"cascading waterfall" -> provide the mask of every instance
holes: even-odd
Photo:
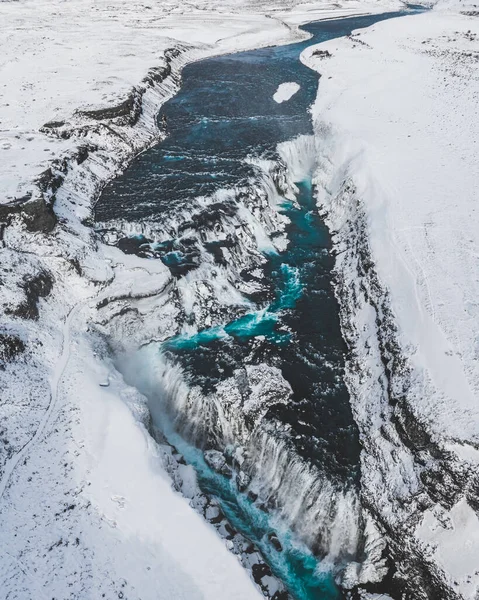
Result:
[[[333,570],[347,560],[356,560],[361,533],[361,513],[357,493],[353,490],[343,490],[335,486],[325,478],[323,473],[312,467],[298,457],[284,439],[279,438],[266,428],[255,432],[246,453],[250,461],[250,472],[254,475],[250,486],[262,498],[270,499],[279,510],[280,515],[321,558],[321,568],[325,570]]]
[[[268,407],[263,394],[261,405],[251,400],[251,406],[246,406],[229,381],[224,383],[216,394],[204,395],[199,387],[189,387],[178,364],[171,363],[158,349],[155,344],[143,349],[133,360],[131,356],[119,361],[119,368],[129,383],[135,385],[148,398],[153,420],[162,431],[178,434],[187,442],[203,449],[213,447],[223,451],[232,447],[240,451],[241,463],[236,463],[237,475],[247,474],[248,490],[258,497],[261,503],[278,513],[286,526],[292,529],[321,559],[321,569],[333,572],[344,565],[345,561],[357,560],[361,537],[362,521],[360,505],[356,491],[352,489],[345,490],[333,484],[316,468],[298,457],[287,438],[287,432],[276,423],[265,420]],[[279,386],[287,401],[291,391],[278,372],[264,366],[257,377],[264,377],[267,371],[276,392]]]
[[[161,260],[171,275],[160,299],[105,313],[105,323],[111,318],[112,338],[126,309],[129,320],[120,332],[133,332],[136,323],[145,328],[142,348],[135,354],[118,358],[118,367],[128,381],[148,397],[153,423],[195,469],[204,492],[216,497],[230,522],[252,540],[297,600],[328,600],[339,596],[332,577],[341,579],[344,568],[349,588],[359,582],[363,563],[370,582],[382,553],[370,538],[371,527],[359,504],[359,439],[343,378],[345,346],[340,333],[337,304],[330,286],[334,264],[329,233],[319,218],[311,179],[317,154],[308,109],[317,94],[318,76],[299,62],[300,54],[308,44],[345,35],[394,14],[358,17],[307,25],[314,40],[277,48],[267,48],[208,60],[185,67],[181,92],[164,106],[159,116],[168,122],[168,138],[138,157],[132,167],[104,192],[96,210],[97,229],[107,243],[144,258]],[[298,82],[298,90],[290,100],[277,105],[272,96],[284,81]],[[268,538],[275,531],[283,550],[274,549]],[[154,313],[160,307],[165,316]]]
[[[316,169],[316,158],[318,154],[316,150],[316,137],[313,135],[301,135],[294,139],[279,144],[277,148],[278,153],[284,163],[287,167],[285,174],[286,178],[285,185],[291,187],[296,182],[303,181],[311,177]]]
[[[151,346],[143,349],[136,357],[124,357],[117,362],[128,383],[134,385],[148,398],[152,419],[165,438],[196,470],[200,485],[205,493],[217,498],[223,512],[231,524],[258,547],[277,577],[286,584],[296,600],[337,600],[340,595],[333,578],[341,561],[351,557],[345,555],[345,532],[349,537],[347,544],[351,546],[351,538],[358,529],[345,503],[354,499],[344,497],[343,503],[337,502],[336,493],[325,481],[322,496],[317,494],[319,487],[318,481],[301,461],[291,463],[292,454],[281,441],[274,438],[266,431],[252,435],[251,444],[243,446],[237,444],[239,429],[244,433],[240,438],[246,440],[247,428],[243,420],[235,423],[219,404],[201,394],[201,390],[188,388],[178,367],[168,362],[158,349]],[[233,456],[234,477],[226,476],[209,466],[203,453],[191,440],[199,441],[199,432],[212,431],[217,427],[221,428],[221,439],[217,435],[215,445]],[[312,535],[313,531],[330,535],[328,555],[322,552],[320,562]],[[272,535],[280,546],[280,552],[269,541]],[[309,494],[303,493],[308,482],[313,485]],[[307,506],[314,496],[317,505]],[[246,487],[243,478],[245,473],[242,469],[247,470]],[[306,527],[296,530],[296,525],[301,523]],[[222,444],[236,439],[236,444]],[[304,490],[298,500],[297,494],[299,490]],[[288,502],[278,508],[286,497]]]
[[[133,361],[131,357],[118,363],[127,380],[137,386],[149,399],[153,420],[173,440],[192,445],[203,450],[213,448],[222,452],[234,448],[235,478],[242,493],[256,499],[257,504],[267,507],[313,551],[320,560],[317,567],[318,573],[337,573],[347,561],[357,560],[362,537],[362,517],[356,489],[330,480],[321,468],[298,455],[291,438],[291,428],[269,415],[270,407],[291,403],[293,391],[277,366],[268,363],[250,364],[241,361],[232,371],[231,375],[221,380],[208,392],[191,383],[176,355],[192,353],[215,342],[242,340],[269,339],[278,344],[288,344],[293,332],[275,331],[282,314],[293,310],[303,291],[300,268],[283,262],[282,254],[270,243],[261,249],[268,261],[276,263],[280,284],[275,296],[263,307],[242,298],[244,308],[236,318],[229,322],[214,323],[209,327],[198,330],[197,326],[185,325],[177,336],[164,341],[160,346],[152,343],[141,350]],[[260,237],[256,231],[271,234],[278,222],[277,213],[292,206],[299,210],[297,181],[308,181],[314,168],[314,140],[312,136],[302,136],[280,145],[278,162],[252,161],[263,170],[255,185],[262,190],[249,198],[262,198],[267,210],[259,211],[253,202],[245,203],[240,219],[247,224],[249,232],[255,231],[256,247],[251,254],[251,238],[246,234],[236,249],[236,264],[246,265],[258,251]],[[212,242],[215,234],[222,237],[232,223],[227,216],[214,233],[205,230],[202,234],[203,244]],[[224,277],[234,284],[238,274],[225,268]],[[216,268],[204,253],[202,269]],[[194,285],[196,270],[189,281],[183,281],[181,287]],[[189,309],[194,311],[195,301],[190,298]]]

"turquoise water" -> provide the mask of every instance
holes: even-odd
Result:
[[[305,545],[300,543],[291,531],[282,527],[274,515],[265,512],[256,506],[246,494],[239,492],[234,481],[212,470],[204,460],[202,452],[191,445],[164,423],[162,429],[170,443],[182,453],[188,463],[194,466],[201,489],[206,493],[218,499],[225,516],[234,527],[258,547],[275,575],[282,580],[296,600],[335,600],[343,596],[334,581],[333,574],[320,570],[320,562]],[[290,234],[291,249],[282,253],[269,255],[269,267],[276,286],[276,297],[268,307],[251,312],[222,326],[212,327],[190,336],[179,336],[171,338],[162,345],[160,351],[196,351],[201,347],[229,337],[239,342],[261,336],[278,345],[288,345],[291,341],[291,333],[284,330],[282,315],[295,309],[298,301],[302,298],[305,283],[301,279],[302,267],[292,264],[300,251],[306,251],[309,258],[324,245],[324,230],[317,226],[317,213],[314,209],[314,197],[310,179],[298,183],[297,203],[284,203],[283,210],[293,222]],[[280,553],[270,542],[268,536],[275,532],[283,549]]]
[[[228,336],[242,341],[256,337],[264,337],[276,344],[287,344],[291,338],[290,332],[278,330],[279,318],[278,312],[285,309],[293,309],[302,292],[302,287],[299,277],[299,270],[286,264],[281,264],[280,271],[282,278],[282,283],[275,301],[267,308],[248,313],[223,326],[217,326],[206,329],[192,335],[180,335],[171,338],[163,344],[162,349],[171,350],[193,350],[217,340],[223,339]]]
[[[218,499],[220,507],[230,523],[259,549],[272,571],[286,586],[296,600],[337,600],[342,597],[330,573],[320,571],[317,558],[286,529],[269,514],[257,507],[247,495],[239,492],[233,480],[215,472],[207,465],[200,450],[190,445],[167,425],[163,424],[162,428],[170,444],[174,446],[195,469],[200,487],[206,493]],[[282,545],[282,551],[277,550],[270,542],[268,538],[274,532]]]
[[[227,335],[223,326],[216,326],[191,335],[181,335],[171,338],[162,345],[162,350],[192,350],[198,348],[199,346],[206,345],[213,341],[223,338]]]
[[[167,424],[163,423],[162,430],[169,441],[195,469],[201,489],[206,493],[218,499],[221,509],[233,527],[256,545],[273,572],[286,586],[296,600],[336,600],[342,596],[334,581],[333,574],[320,570],[320,562],[305,545],[300,543],[291,531],[284,527],[275,516],[262,510],[244,493],[239,492],[234,481],[212,470],[204,460],[202,452],[188,443]],[[269,256],[270,265],[276,285],[276,297],[268,307],[247,314],[224,325],[209,328],[190,336],[175,336],[162,344],[160,351],[192,351],[227,337],[242,341],[257,337],[263,337],[278,345],[288,345],[291,341],[291,333],[280,329],[282,314],[295,309],[298,300],[302,297],[304,285],[301,279],[301,268],[283,261],[289,258],[291,251],[299,251],[297,246],[290,251]],[[311,212],[314,205],[313,191],[310,180],[298,183],[298,205],[285,203],[284,211],[298,227],[298,235],[304,238],[301,247],[316,247],[322,238]],[[283,550],[279,552],[271,543],[268,536],[276,533]],[[299,236],[292,240],[298,242]]]

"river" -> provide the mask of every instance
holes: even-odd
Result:
[[[314,164],[314,140],[309,109],[318,91],[318,75],[303,65],[298,57],[306,47],[401,14],[391,13],[311,23],[303,27],[312,37],[304,42],[211,58],[184,67],[180,92],[163,106],[158,117],[167,128],[167,139],[137,157],[128,170],[105,189],[95,209],[99,232],[117,231],[115,243],[125,252],[133,252],[151,260],[161,260],[170,270],[184,299],[176,335],[154,346],[159,359],[180,369],[184,380],[208,398],[226,381],[233,381],[244,366],[267,365],[279,371],[292,390],[288,397],[269,404],[261,422],[263,438],[271,423],[295,460],[307,465],[288,488],[256,486],[254,496],[208,466],[203,457],[204,448],[218,446],[219,436],[206,430],[219,426],[214,419],[202,423],[200,436],[188,435],[172,416],[156,419],[168,439],[196,469],[202,490],[218,498],[229,521],[260,548],[267,562],[297,600],[326,600],[342,597],[334,579],[339,565],[360,558],[362,545],[357,497],[360,481],[360,444],[343,377],[346,348],[341,335],[338,306],[332,288],[334,259],[331,253],[331,238],[316,209],[312,179]],[[289,100],[279,103],[272,99],[280,84],[293,81],[300,88]],[[250,467],[253,482],[278,466],[263,450],[258,451],[265,468]],[[314,496],[293,486],[301,485],[316,489],[311,472],[334,491],[326,504],[323,482]],[[241,300],[222,301],[213,280],[236,289]],[[206,282],[214,299],[201,305],[197,281]],[[147,224],[149,233],[128,234],[124,223]],[[289,496],[297,493],[304,505],[293,519]],[[336,498],[348,498],[351,521],[345,520]],[[189,311],[185,308],[185,289],[189,287],[195,300]],[[263,190],[263,205],[255,205],[254,186]],[[284,174],[273,167],[277,163],[295,182],[282,185]],[[269,542],[272,530],[283,546],[281,552]],[[261,491],[269,511],[254,500]],[[343,536],[336,551],[330,550],[337,535]],[[258,424],[250,427],[251,437],[257,436]],[[316,503],[314,519],[305,514]],[[285,467],[279,478],[289,477]]]

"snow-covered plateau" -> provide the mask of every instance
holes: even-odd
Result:
[[[202,0],[194,4],[176,2],[0,1],[0,305],[0,599],[48,598],[206,599],[284,598],[282,584],[271,577],[256,549],[240,536],[231,536],[217,506],[199,491],[194,470],[155,430],[147,401],[149,383],[135,360],[150,352],[149,342],[178,335],[177,316],[189,306],[203,328],[210,327],[219,312],[246,304],[246,288],[226,274],[215,283],[205,265],[177,284],[164,263],[125,253],[103,241],[93,227],[93,205],[106,184],[127,167],[134,157],[166,135],[156,117],[161,106],[179,90],[183,66],[205,57],[305,39],[299,24],[321,19],[397,9],[394,0],[374,3],[221,2]],[[365,521],[364,562],[350,562],[342,576],[343,587],[355,589],[356,598],[385,598],[375,586],[389,567],[385,589],[395,598],[441,599],[478,598],[479,589],[479,417],[477,405],[479,381],[478,230],[476,207],[478,173],[479,8],[444,1],[427,12],[382,22],[369,29],[304,50],[302,62],[321,74],[318,96],[312,110],[315,137],[281,149],[284,171],[264,161],[264,185],[225,226],[240,239],[236,270],[261,261],[258,250],[274,241],[275,249],[284,247],[285,218],[275,210],[299,172],[314,165],[318,207],[332,233],[342,332],[348,346],[346,380],[361,441],[361,505],[347,495],[339,504],[356,510],[337,514],[333,537],[337,546],[354,543],[358,521]],[[247,367],[244,376],[251,392],[245,403],[240,384],[217,389],[218,404],[235,416],[241,410],[250,422],[259,423],[270,399],[289,398],[290,387],[275,367]],[[256,472],[263,485],[276,488],[283,507],[295,504],[277,480],[278,449],[265,444]],[[282,469],[305,482],[305,468],[282,457]],[[317,521],[290,518],[305,539]],[[315,518],[328,512],[330,497],[321,490]],[[286,102],[299,88],[288,82],[278,100]],[[171,369],[167,385],[182,389],[181,376]],[[227,468],[213,449],[207,457],[216,469]],[[248,443],[249,430],[240,424],[232,434]],[[185,392],[184,414],[192,410],[191,394]],[[239,448],[235,460],[241,465],[244,459]]]

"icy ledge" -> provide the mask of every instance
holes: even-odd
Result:
[[[273,98],[276,102],[280,104],[289,100],[299,91],[300,87],[296,82],[285,82],[278,86],[277,90],[273,96]]]
[[[471,298],[479,294],[477,278],[478,227],[474,192],[478,177],[477,120],[471,116],[479,89],[476,66],[478,23],[471,13],[432,12],[382,23],[365,31],[306,50],[302,60],[322,74],[317,101],[313,109],[319,167],[316,173],[318,204],[333,235],[336,258],[336,293],[341,306],[342,332],[349,346],[347,381],[362,441],[362,502],[387,539],[392,578],[387,583],[388,591],[420,599],[476,598],[479,582],[476,560],[479,538],[477,466],[478,462],[478,374],[476,352],[479,316]]]

